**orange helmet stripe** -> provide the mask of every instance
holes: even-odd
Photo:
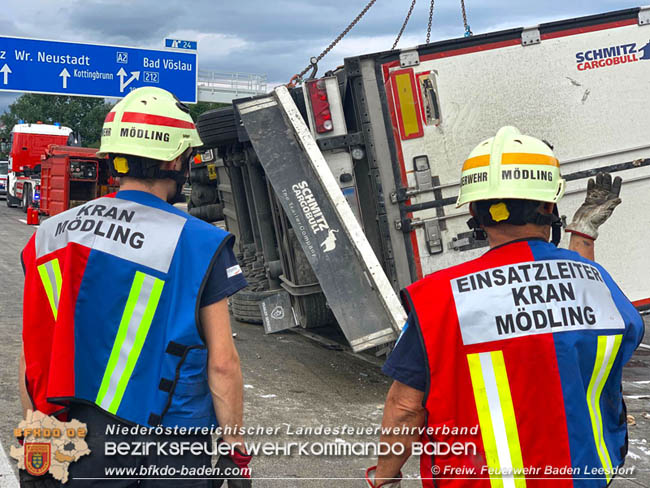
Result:
[[[490,154],[485,155],[477,156],[466,160],[463,166],[462,171],[464,171],[476,168],[481,167],[489,166],[490,160]]]
[[[542,154],[520,153],[503,153],[501,164],[504,165],[516,164],[523,165],[545,165],[559,167],[559,161],[555,158],[551,156]],[[489,166],[490,160],[490,155],[481,155],[466,160],[462,169],[464,171],[476,168]]]

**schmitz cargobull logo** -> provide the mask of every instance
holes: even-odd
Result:
[[[637,62],[641,60],[650,60],[650,41],[640,48],[637,43],[622,44],[583,51],[576,53],[577,70],[583,71]]]
[[[314,236],[319,236],[320,233],[327,233],[326,238],[319,244],[324,253],[332,252],[336,247],[336,235],[340,230],[330,228],[330,227],[306,180],[292,186],[292,189],[296,197],[298,203],[303,213]]]

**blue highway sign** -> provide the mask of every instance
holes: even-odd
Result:
[[[157,86],[173,92],[182,102],[193,103],[197,102],[197,53],[189,51],[152,50],[115,46],[40,40],[0,36],[0,91],[29,92],[51,94],[120,98],[136,88],[144,86]]]
[[[165,47],[169,48],[178,49],[197,50],[197,41],[191,41],[176,39],[165,39]]]

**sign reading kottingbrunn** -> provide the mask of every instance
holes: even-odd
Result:
[[[144,86],[156,86],[172,92],[183,102],[194,104],[197,100],[197,53],[193,51],[154,50],[115,46],[30,39],[0,36],[0,91],[29,92],[51,94],[121,98],[136,88]]]

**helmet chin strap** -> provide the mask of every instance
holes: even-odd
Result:
[[[557,203],[554,207],[553,214],[555,216],[555,220],[551,224],[551,243],[557,247],[560,243],[561,237],[562,222],[559,213]]]
[[[487,232],[483,228],[479,222],[475,217],[471,217],[467,222],[468,227],[472,230],[472,239],[479,241],[484,241],[488,239]]]
[[[167,199],[167,202],[171,204],[178,203],[182,203],[186,201],[182,193],[183,187],[187,179],[186,175],[184,170],[179,171],[165,170],[159,170],[156,176],[156,179],[173,179],[176,185],[176,190],[175,194],[171,197]]]
[[[539,225],[551,225],[551,243],[557,247],[560,243],[561,237],[562,222],[559,213],[558,206],[556,204],[551,215],[538,213],[533,222]],[[472,235],[473,239],[481,241],[487,240],[488,236],[483,226],[487,224],[481,222],[477,217],[472,217],[467,222],[468,227],[472,230],[473,234]]]
[[[143,164],[142,158],[139,163],[135,157],[119,157],[121,160],[119,170],[116,166],[116,158],[112,157],[110,161],[111,174],[114,176],[126,176],[138,179],[152,179],[159,180],[170,179],[174,181],[176,185],[176,193],[166,201],[171,204],[184,202],[185,199],[182,193],[183,187],[187,179],[186,175],[189,167],[189,162],[194,155],[193,150],[188,157],[182,161],[182,165],[180,170],[165,170],[160,168],[161,162],[155,161],[150,161],[147,165]]]
[[[194,154],[193,150],[188,157],[182,163],[181,169],[177,171],[175,170],[165,170],[157,169],[155,178],[164,179],[172,179],[176,184],[176,192],[172,197],[167,199],[168,203],[172,204],[185,202],[185,198],[182,193],[183,187],[187,180],[187,174],[190,161]]]

